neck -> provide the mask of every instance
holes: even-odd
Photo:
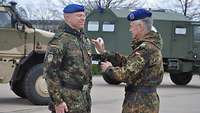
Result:
[[[76,30],[80,32],[80,29],[73,26],[71,23],[67,22],[66,21],[67,26],[68,24],[70,28],[71,26],[71,28]]]
[[[79,37],[83,34],[84,34],[80,29],[79,31],[77,30],[72,28],[70,25],[66,24],[66,26],[64,28],[64,32],[69,33],[75,36]]]
[[[144,32],[140,32],[140,34],[138,34],[135,38],[136,41],[142,40],[143,39],[145,35],[149,33],[148,31],[142,31]]]

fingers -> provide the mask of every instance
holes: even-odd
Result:
[[[98,39],[91,39],[92,42],[96,44],[102,44],[103,43],[103,39],[100,37],[96,38]]]
[[[67,105],[65,108],[66,113],[67,112],[69,111]]]
[[[102,72],[105,72],[107,68],[106,68],[105,64],[102,64],[101,62],[101,68]]]
[[[94,39],[91,39],[93,45],[94,44],[95,45],[100,44],[98,40]]]
[[[64,109],[56,109],[56,113],[65,113]]]
[[[113,66],[111,65],[113,64],[108,61],[104,62],[101,62],[101,68],[104,73],[108,67]]]
[[[55,106],[56,113],[65,113],[65,111],[68,112],[68,108],[66,104],[64,102],[62,103],[57,106]]]

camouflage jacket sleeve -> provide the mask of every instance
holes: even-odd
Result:
[[[107,61],[111,62],[113,66],[117,66],[121,67],[125,65],[127,62],[127,57],[124,56],[118,53],[111,52],[107,52],[101,55],[102,58],[100,58],[104,61]]]
[[[45,76],[48,89],[49,93],[49,94],[51,98],[54,103],[54,104],[59,105],[57,104],[62,103],[63,100],[62,100],[60,91],[61,89],[59,75],[59,68],[60,68],[63,55],[63,50],[62,43],[59,43],[59,41],[51,41],[49,44],[48,48],[47,49],[44,61],[45,69],[44,67],[45,75],[47,76]]]
[[[148,58],[146,57],[148,57],[147,48],[142,45],[137,48],[136,48],[132,54],[128,56],[126,64],[121,67],[108,67],[108,69],[104,72],[107,73],[111,73],[110,76],[116,80],[127,83],[129,83],[135,80],[137,76],[141,75],[139,74],[143,69]]]

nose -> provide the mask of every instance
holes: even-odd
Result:
[[[87,19],[86,18],[86,16],[82,15],[81,18],[83,20]]]

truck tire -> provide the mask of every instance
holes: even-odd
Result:
[[[110,78],[108,75],[104,74],[103,75],[102,74],[103,78],[108,84],[117,85],[121,83],[120,81],[116,81],[116,80]]]
[[[33,103],[33,104],[38,105],[47,105],[49,103],[50,99],[49,97],[47,88],[45,80],[43,76],[43,66],[42,64],[38,64],[34,66],[26,73],[25,80],[25,93],[27,97],[27,99]]]
[[[193,75],[191,75],[193,74],[189,72],[185,72],[183,73],[179,73],[173,74],[175,73],[170,73],[170,77],[173,83],[175,83],[177,85],[187,85],[191,80]]]
[[[24,81],[22,80],[20,81],[11,81],[10,84],[11,90],[18,96],[23,98],[27,98],[26,97],[24,89]]]

